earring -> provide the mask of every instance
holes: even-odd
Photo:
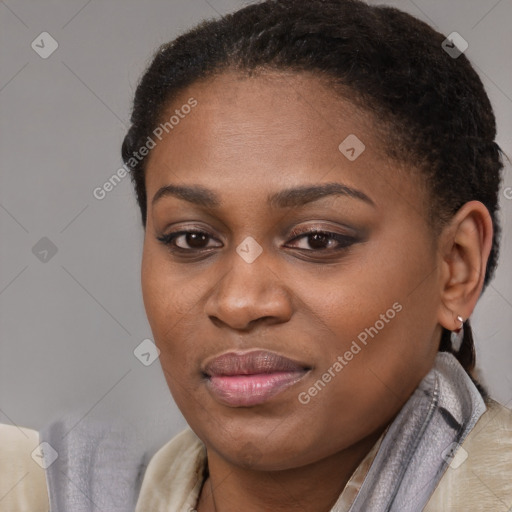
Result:
[[[464,336],[464,330],[463,326],[464,322],[463,318],[461,316],[457,316],[457,319],[460,323],[460,327],[457,329],[451,332],[450,339],[451,339],[452,347],[454,351],[458,352],[462,343]]]

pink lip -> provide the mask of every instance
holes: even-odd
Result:
[[[303,378],[310,368],[272,352],[261,350],[256,350],[243,353],[232,352],[226,353],[212,360],[205,365],[203,372],[207,377],[207,387],[218,401],[226,405],[236,407],[257,405],[265,402],[274,396],[288,388]]]

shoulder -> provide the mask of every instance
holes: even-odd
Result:
[[[32,429],[5,424],[0,424],[0,512],[11,512],[15,510],[19,512],[49,512],[49,503],[45,472],[42,463],[42,456],[39,446],[39,432]]]
[[[480,432],[484,431],[489,432],[489,431],[496,432],[508,431],[509,437],[512,432],[512,410],[491,398],[488,398],[485,403],[487,408],[485,412],[481,417],[470,434],[470,435],[475,436]]]
[[[492,510],[497,512],[506,511],[512,502],[512,411],[489,397],[486,401],[486,410],[461,445],[457,449],[427,506],[424,510],[427,512],[437,510],[463,511],[467,510],[482,511]]]
[[[206,450],[204,445],[191,429],[187,428],[168,442],[153,455],[145,473],[137,505],[136,512],[145,512],[149,510],[189,510],[195,508],[196,503],[203,480],[203,476],[206,464]]]

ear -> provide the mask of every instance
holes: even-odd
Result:
[[[457,330],[461,326],[456,316],[461,316],[464,321],[468,319],[474,309],[482,291],[485,275],[487,262],[492,245],[493,235],[492,219],[485,205],[478,201],[472,201],[463,205],[440,235],[439,253],[440,263],[440,287],[441,301],[438,314],[438,322],[448,330]]]

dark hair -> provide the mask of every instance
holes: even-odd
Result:
[[[311,72],[329,81],[333,89],[376,116],[386,127],[387,151],[391,157],[414,166],[424,178],[431,196],[430,215],[433,226],[442,227],[467,201],[480,200],[489,210],[494,225],[494,238],[485,276],[484,289],[492,277],[497,262],[500,230],[497,213],[502,164],[500,147],[495,143],[496,125],[492,107],[479,77],[464,54],[454,58],[441,47],[445,37],[420,20],[395,8],[384,6],[371,6],[359,0],[269,0],[251,5],[218,19],[204,21],[191,30],[159,48],[136,89],[130,127],[122,146],[123,159],[131,173],[145,229],[147,203],[145,183],[145,159],[134,159],[133,154],[145,144],[176,95],[195,82],[229,70],[250,74],[260,69],[297,72]],[[476,362],[469,320],[464,323],[465,335],[460,349],[455,355],[471,377]],[[439,350],[452,352],[449,330],[443,329]]]

